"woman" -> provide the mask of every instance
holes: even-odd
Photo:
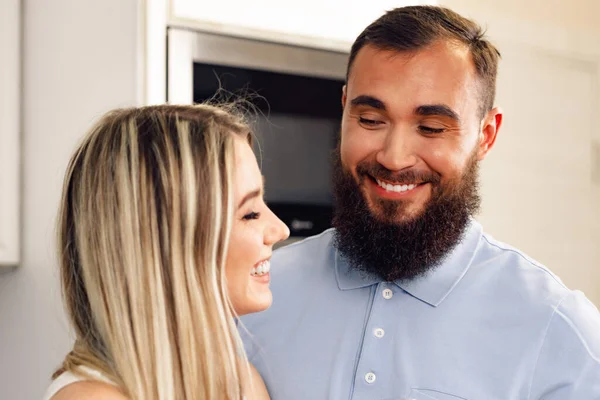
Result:
[[[263,180],[251,147],[250,129],[241,118],[226,109],[208,105],[182,106],[165,105],[112,111],[104,116],[90,132],[73,157],[67,170],[59,215],[59,254],[64,297],[76,338],[74,348],[67,356],[46,396],[54,400],[87,399],[260,399],[269,398],[261,378],[248,363],[235,324],[236,316],[267,309],[272,300],[269,288],[269,260],[273,244],[289,236],[288,228],[268,209],[263,200]]]

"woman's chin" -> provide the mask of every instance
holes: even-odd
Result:
[[[243,302],[245,304],[240,304],[235,306],[236,313],[240,316],[263,311],[267,310],[271,306],[272,302],[272,294],[270,290],[266,291],[268,292],[257,294]]]

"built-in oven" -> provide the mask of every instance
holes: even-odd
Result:
[[[348,54],[339,52],[261,41],[182,29],[169,28],[167,44],[167,99],[171,104],[201,102],[213,97],[218,90],[225,99],[230,94],[247,98],[257,110],[253,123],[256,140],[255,150],[266,182],[265,198],[268,205],[291,229],[291,241],[320,232],[330,227],[333,203],[331,185],[331,155],[337,144],[342,110],[341,97]]]

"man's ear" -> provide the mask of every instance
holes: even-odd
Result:
[[[486,116],[483,120],[478,146],[478,160],[483,160],[494,145],[503,120],[503,113],[501,109],[497,107],[495,107],[486,114]]]
[[[342,109],[346,108],[345,107],[346,101],[347,95],[346,97],[347,89],[347,85],[344,85],[342,89],[342,95],[341,99],[342,105]]]

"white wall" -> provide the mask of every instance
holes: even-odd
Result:
[[[590,32],[598,33],[598,24],[597,17],[600,13],[600,3],[596,0],[576,0],[572,1],[552,0],[504,0],[500,1],[484,0],[439,0],[440,4],[450,7],[456,11],[474,16],[495,16],[510,19],[514,21],[526,21],[538,25],[544,25]],[[489,28],[498,28],[496,25]]]
[[[104,111],[119,106],[136,105],[138,93],[137,21],[140,7],[137,0],[51,0],[24,0],[23,133],[22,265],[18,269],[0,273],[0,399],[40,399],[52,373],[71,345],[60,298],[53,244],[54,220],[64,171],[68,159],[78,140],[94,120]]]

